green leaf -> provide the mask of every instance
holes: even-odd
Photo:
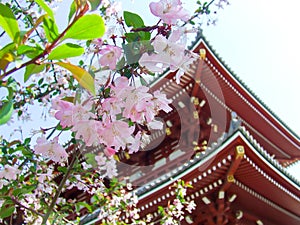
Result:
[[[15,210],[15,205],[7,205],[7,204],[5,205],[3,204],[0,210],[0,217],[1,219],[11,216]]]
[[[10,63],[15,59],[13,54],[11,53],[5,53],[1,59],[0,60],[0,69],[4,71],[5,71],[7,67],[9,64]]]
[[[68,171],[67,167],[58,166],[57,169],[58,171],[64,173],[64,174],[67,173],[67,169]]]
[[[92,208],[88,203],[84,202],[77,202],[76,204],[77,208],[81,209],[79,208],[82,208],[79,206],[81,206],[87,209],[90,214],[93,210],[92,209]]]
[[[86,71],[80,67],[74,65],[69,63],[59,62],[56,63],[56,64],[68,70],[73,74],[74,78],[78,81],[81,86],[91,92],[91,94],[95,95],[95,89],[94,78]]]
[[[53,21],[55,21],[54,14],[51,8],[42,0],[35,0],[36,3],[46,12]]]
[[[91,39],[100,38],[105,32],[105,27],[104,22],[101,16],[93,14],[89,15],[86,15],[82,17],[75,22],[66,33],[63,38],[63,40],[70,38],[78,40],[87,40]]]
[[[43,48],[42,50],[41,46],[37,45],[35,47],[31,46],[23,45],[18,48],[17,53],[20,54],[18,53],[24,54],[29,58],[33,58],[39,55],[43,52]]]
[[[138,15],[137,14],[126,11],[124,11],[124,18],[125,22],[128,27],[139,28],[143,27],[145,26],[143,21],[141,17]]]
[[[150,40],[151,36],[150,32],[146,32],[140,31],[140,32],[125,33],[126,39],[128,42],[133,42],[146,40]]]
[[[8,35],[15,43],[19,43],[20,37],[20,31],[17,20],[16,19],[12,11],[9,7],[5,5],[0,3],[0,25],[3,29]]]
[[[9,43],[0,50],[0,59],[7,53],[15,51],[16,45],[15,43]]]
[[[93,11],[97,9],[101,2],[101,0],[88,0],[89,3],[91,8],[90,10]]]
[[[87,153],[85,154],[84,155],[85,159],[87,163],[93,166],[97,166],[97,161],[96,163],[95,157],[96,155],[92,153]]]
[[[68,101],[66,102],[74,103],[75,102],[75,98],[70,96],[67,96],[63,98],[60,100]]]
[[[31,158],[33,156],[33,152],[24,147],[22,149],[21,147],[22,155],[28,158]]]
[[[7,101],[3,101],[2,104],[2,106],[0,106],[0,125],[5,124],[11,118],[13,111],[13,89],[11,88],[7,88],[9,92],[7,99],[8,99]]]
[[[17,50],[17,55],[25,55],[29,58],[33,58],[42,53],[43,51],[43,49],[39,46],[38,45],[34,47],[35,46],[24,45],[20,45]]]
[[[123,48],[127,63],[128,64],[133,64],[138,62],[140,58],[145,52],[149,52],[153,51],[153,48],[150,42],[151,41],[138,41],[136,42],[131,42],[128,44],[123,44],[122,47]]]
[[[151,34],[152,33],[148,32],[141,31],[137,33],[140,35],[141,39],[142,40],[146,40],[144,41],[149,40],[151,39]]]
[[[75,1],[73,1],[70,7],[70,11],[68,17],[68,21],[70,24],[70,22],[74,15],[76,11],[76,6]]]
[[[16,45],[15,43],[10,43],[3,47],[0,51],[0,69],[4,71],[5,71],[7,67],[9,64],[10,63],[15,60],[15,55],[12,53],[15,51]]]
[[[40,65],[36,64],[28,64],[30,65],[26,66],[24,77],[24,82],[25,82],[29,79],[31,75],[42,72],[45,68],[45,64]]]
[[[30,185],[32,186],[27,186],[20,188],[14,189],[12,193],[15,197],[17,197],[21,195],[23,195],[29,193],[35,189],[37,187],[34,185]]]
[[[116,67],[117,71],[118,70],[122,69],[125,65],[126,62],[125,57],[123,57],[117,62]]]
[[[148,84],[144,78],[142,77],[140,77],[140,81],[143,86],[148,86]]]
[[[48,59],[53,60],[63,59],[73,57],[79,56],[83,54],[85,49],[78,45],[70,43],[65,43],[67,44],[63,44],[57,47],[49,54]]]
[[[43,21],[43,26],[45,33],[47,39],[50,43],[54,41],[58,36],[59,35],[57,26],[55,22],[55,21],[48,17],[45,17]]]
[[[17,50],[17,55],[24,55],[24,54],[36,51],[36,48],[32,46],[26,45],[20,45]]]

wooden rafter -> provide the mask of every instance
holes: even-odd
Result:
[[[237,145],[235,151],[235,156],[228,171],[226,175],[226,178],[223,186],[221,189],[221,191],[227,191],[230,186],[234,181],[234,175],[238,168],[242,160],[245,153],[244,146],[240,145]]]

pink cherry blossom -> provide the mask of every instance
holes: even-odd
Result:
[[[55,114],[55,118],[61,121],[60,122],[60,123],[63,128],[74,125],[73,124],[73,109],[74,105],[72,103],[58,99],[59,98],[57,98],[52,101],[52,108],[56,110],[58,110]]]
[[[92,108],[92,102],[89,101],[83,105],[82,104],[78,104],[74,105],[74,104],[63,100],[57,99],[53,102],[52,108],[56,110],[58,110],[55,114],[55,118],[61,121],[60,122],[60,123],[63,128],[68,127],[74,126],[77,122],[84,120],[87,120],[94,117],[93,113],[89,112]]]
[[[171,24],[175,24],[178,19],[185,21],[189,20],[189,12],[185,9],[182,6],[182,4],[180,0],[161,0],[158,2],[151,2],[149,6],[150,6],[150,10],[152,14],[162,19],[164,23]]]
[[[191,210],[195,210],[196,206],[195,202],[193,200],[189,202],[186,208],[186,210],[190,213],[193,211]]]
[[[140,59],[139,62],[142,66],[144,66],[153,72],[163,72],[166,68],[170,67],[173,70],[178,68],[181,64],[182,60],[184,56],[185,48],[185,46],[172,41],[167,39],[163,36],[158,34],[152,43],[155,52],[149,55],[148,53],[144,53]]]
[[[72,112],[73,114],[73,125],[77,123],[78,121],[87,120],[91,118],[93,118],[96,116],[91,112],[93,103],[94,102],[88,101],[82,104],[78,104],[74,105]]]
[[[76,132],[76,136],[75,134],[76,139],[80,140],[80,139],[84,141],[86,145],[87,146],[91,146],[99,143],[99,137],[96,131],[97,131],[98,127],[102,126],[101,122],[94,120],[78,120],[80,121],[76,122],[71,130]]]
[[[134,120],[140,123],[149,122],[151,122],[152,121],[157,113],[157,112],[155,109],[153,102],[151,101],[152,99],[153,98],[149,99],[151,100],[145,101],[145,99],[144,99],[137,104],[136,104],[135,108],[138,113],[135,117],[131,116],[131,118],[136,119]]]
[[[116,14],[120,11],[122,10],[122,3],[120,2],[114,2],[110,7],[106,9],[106,16],[110,16],[114,14]]]
[[[66,160],[68,156],[68,155],[65,150],[58,142],[58,137],[54,138],[52,141],[48,141],[44,136],[37,138],[37,143],[34,147],[34,152],[43,156],[44,157],[48,158],[53,161],[56,162],[62,162]]]
[[[9,180],[15,180],[17,179],[17,175],[20,174],[21,171],[15,166],[5,165],[3,170],[1,171],[0,172],[0,179],[5,178]]]
[[[127,94],[124,106],[123,116],[127,118],[129,118],[134,122],[138,122],[142,123],[144,120],[143,116],[147,113],[146,112],[150,111],[153,104],[151,103],[152,96],[149,92],[148,94],[149,89],[148,87],[142,86],[140,87],[139,87],[133,91]]]
[[[122,52],[121,48],[115,46],[107,45],[105,48],[100,51],[100,53],[102,56],[99,61],[100,65],[104,66],[108,66],[111,70],[115,70],[116,68],[117,61],[120,57]]]
[[[167,99],[166,95],[158,90],[157,90],[153,92],[153,97],[154,95],[153,101],[155,105],[155,107],[156,107],[160,110],[162,110],[167,113],[173,110],[172,109],[169,105],[172,101],[173,100]]]
[[[95,156],[95,159],[99,167],[100,166],[106,165],[105,164],[107,159],[103,153],[101,153],[103,152],[99,153],[99,155]]]
[[[134,88],[131,86],[129,84],[128,78],[124,77],[118,77],[118,78],[114,80],[114,83],[110,85],[113,96],[120,100],[121,101],[125,99],[127,95],[134,91]]]
[[[133,152],[138,152],[140,148],[141,144],[141,136],[142,136],[141,132],[138,132],[133,139],[133,137],[127,142],[129,143],[127,147],[128,147],[129,153],[130,154],[135,153]]]
[[[189,65],[193,62],[194,58],[193,60],[191,56],[185,54],[185,45],[181,43],[180,39],[178,39],[177,33],[173,35],[171,34],[167,40],[163,35],[158,35],[155,39],[152,44],[155,52],[151,54],[145,53],[142,56],[139,61],[140,65],[144,66],[148,69],[153,72],[157,72],[161,73],[168,68],[170,68],[171,73],[179,69],[176,75],[176,82],[179,83],[181,76],[189,69]]]
[[[155,130],[161,129],[159,130],[163,129],[163,123],[162,122],[157,120],[154,120],[148,123],[148,127],[151,129],[155,129],[153,130],[157,129]]]
[[[113,156],[116,152],[116,150],[115,149],[110,147],[106,147],[104,150],[105,155],[108,157],[109,157]]]
[[[101,131],[101,136],[104,144],[109,147],[113,147],[117,152],[120,149],[125,149],[128,142],[128,139],[132,138],[133,130],[134,132],[134,127],[129,127],[128,123],[120,120],[117,120],[110,123],[111,124],[106,124],[107,126],[102,130]]]
[[[111,119],[115,120],[116,116],[117,115],[121,113],[122,111],[123,105],[124,107],[124,102],[117,98],[113,97],[109,98],[104,99],[100,113],[102,114],[104,114],[106,113],[110,115]],[[102,113],[101,112],[102,110]]]
[[[112,178],[118,175],[117,171],[116,162],[112,157],[111,159],[106,162],[105,167],[105,172],[104,176],[107,176],[108,178]]]

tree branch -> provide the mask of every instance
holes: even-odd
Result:
[[[59,197],[66,182],[70,175],[75,164],[77,160],[77,158],[79,154],[83,149],[85,146],[86,145],[82,145],[80,149],[75,149],[73,155],[72,154],[72,159],[67,171],[65,175],[61,181],[56,193],[46,213],[43,217],[42,225],[45,225],[56,204],[57,200]]]
[[[16,199],[12,197],[11,198],[14,203],[22,208],[23,208],[33,213],[42,217],[44,216],[44,214],[37,212],[37,211],[26,206],[25,206]]]
[[[63,37],[69,29],[73,26],[75,22],[87,12],[89,6],[86,4],[85,6],[80,12],[74,19],[60,35],[48,46],[47,46],[43,52],[34,58],[30,60],[18,67],[15,67],[7,72],[0,76],[0,80],[1,80],[11,74],[27,66],[28,65],[36,63],[37,61],[45,56],[50,53],[53,48],[55,48],[58,43]]]

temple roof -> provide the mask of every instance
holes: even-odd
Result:
[[[197,206],[206,211],[205,204],[212,201],[217,202],[215,199],[211,199],[214,192],[218,193],[220,191],[226,192],[228,196],[236,195],[237,198],[236,203],[231,205],[231,210],[236,211],[242,210],[245,215],[243,223],[238,224],[248,224],[250,219],[260,220],[265,224],[299,224],[300,220],[300,183],[263,149],[243,127],[238,130],[230,136],[219,145],[209,149],[203,154],[197,156],[178,168],[137,189],[137,192],[140,198],[140,209],[146,213],[156,205],[165,203],[172,198],[172,194],[168,188],[175,180],[179,179],[190,180],[193,186],[193,191],[189,194],[191,199],[201,199],[206,202],[203,206]],[[245,152],[239,162],[236,162],[237,156],[234,152],[236,148],[242,146]],[[203,212],[202,217],[206,218],[209,212]],[[194,221],[201,222],[202,218],[193,218]],[[229,174],[233,177],[233,181],[228,181]],[[233,171],[234,163],[236,168]]]

